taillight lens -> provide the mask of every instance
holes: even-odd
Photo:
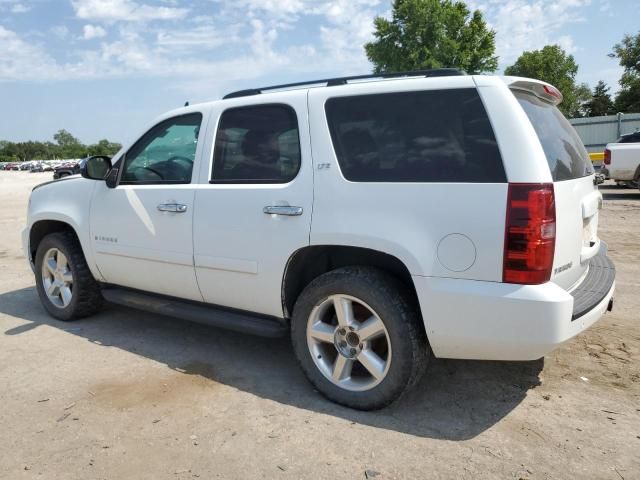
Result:
[[[609,149],[605,149],[604,154],[604,164],[606,165],[610,165],[611,163],[611,152]]]
[[[546,85],[544,85],[543,88],[545,93],[550,96],[553,97],[558,100],[562,100],[564,98],[563,97],[560,91],[556,88],[552,86]]]
[[[503,273],[503,281],[507,283],[528,284],[540,284],[546,282],[550,279],[554,257],[556,230],[555,202],[553,184],[509,184],[508,193],[505,233],[505,243]]]

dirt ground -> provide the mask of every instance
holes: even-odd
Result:
[[[327,478],[338,479],[391,478],[640,479],[640,191],[604,186],[605,203],[600,222],[600,235],[608,244],[618,270],[615,309],[587,331],[541,361],[517,363],[434,360],[425,378],[412,393],[386,410],[370,413],[356,412],[330,403],[314,392],[297,367],[288,341],[255,338],[112,306],[98,316],[73,323],[58,322],[46,315],[38,300],[32,274],[20,249],[20,232],[24,225],[28,195],[33,185],[50,179],[51,173],[0,172],[0,475],[2,479],[42,478],[55,479]]]

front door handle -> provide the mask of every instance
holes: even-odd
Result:
[[[157,206],[158,210],[162,212],[183,213],[187,211],[187,205],[183,204],[173,203],[168,203],[164,204],[161,204]]]
[[[293,216],[298,216],[302,215],[303,211],[303,207],[293,206],[265,206],[263,209],[263,213],[268,214],[276,215]]]

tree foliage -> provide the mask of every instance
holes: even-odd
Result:
[[[624,68],[624,72],[619,82],[621,89],[616,96],[615,105],[616,110],[625,113],[636,113],[640,112],[640,32],[634,36],[625,35],[621,43],[617,44],[613,47],[615,57],[619,59],[620,65]]]
[[[587,104],[591,101],[592,97],[592,92],[587,83],[582,83],[576,86],[575,91],[576,107],[574,112],[570,113],[571,117],[588,117]]]
[[[104,139],[95,144],[85,145],[67,131],[63,129],[59,131],[53,136],[55,143],[48,141],[44,142],[34,141],[16,142],[0,141],[0,161],[27,161],[37,159],[41,160],[82,158],[91,155],[113,155],[121,148],[120,144]]]
[[[580,116],[580,103],[584,98],[584,87],[576,85],[575,78],[578,68],[573,56],[567,53],[558,45],[547,45],[540,50],[532,51],[526,51],[518,58],[514,64],[505,69],[505,75],[522,76],[541,80],[549,83],[559,89],[564,98],[559,108],[568,117]]]
[[[616,113],[612,99],[609,93],[610,89],[604,81],[600,80],[594,89],[590,100],[586,103],[585,108],[586,116],[592,117],[593,116],[599,116],[608,115]]]
[[[375,40],[364,46],[368,58],[373,63],[375,73],[451,67],[461,69],[471,74],[496,71],[498,64],[498,58],[495,54],[495,32],[487,27],[480,11],[470,12],[464,2],[449,0],[394,0],[391,21],[379,16],[374,19]]]

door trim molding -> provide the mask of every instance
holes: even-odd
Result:
[[[195,267],[215,270],[219,270],[236,272],[256,275],[258,272],[258,261],[224,257],[217,257],[201,255],[195,255]]]
[[[145,260],[168,264],[172,264],[193,267],[193,259],[191,255],[187,253],[154,250],[147,248],[143,248],[130,246],[109,244],[98,240],[94,242],[96,254],[110,255],[131,258],[138,260]]]

